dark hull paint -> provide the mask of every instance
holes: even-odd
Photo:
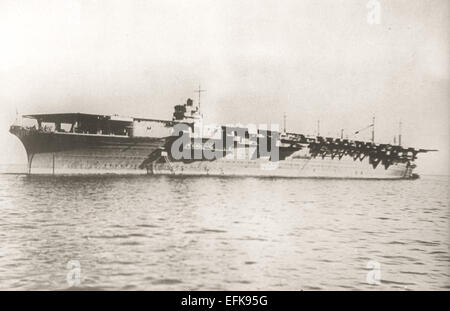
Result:
[[[28,158],[28,172],[32,174],[107,174],[111,173],[124,174],[147,174],[146,168],[142,168],[142,164],[153,151],[164,146],[165,138],[133,138],[125,136],[88,135],[83,134],[44,132],[26,129],[19,127],[12,127],[10,131],[21,140],[26,150]]]
[[[321,178],[396,179],[407,179],[412,177],[412,168],[405,164],[392,165],[388,169],[380,165],[375,169],[367,160],[356,160],[348,157],[331,159],[319,157],[313,158],[281,160],[277,169],[266,169],[264,160],[236,161],[223,158],[213,161],[190,161],[186,163],[179,161],[174,162],[162,155],[161,151],[166,150],[165,145],[169,145],[173,138],[163,137],[158,138],[66,133],[45,132],[27,129],[17,126],[12,126],[10,131],[20,139],[25,147],[28,157],[28,173],[33,174],[53,174],[64,175],[87,174],[153,174],[186,175],[251,176],[261,176]]]

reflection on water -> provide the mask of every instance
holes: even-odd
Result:
[[[69,261],[79,261],[81,270],[80,289],[211,290],[246,290],[383,289],[450,289],[449,254],[449,216],[448,177],[427,176],[415,181],[374,181],[199,177],[181,178],[165,176],[123,177],[47,177],[19,175],[0,175],[0,289],[68,289],[67,276],[70,270]],[[380,264],[380,285],[367,284],[368,262],[372,260]]]

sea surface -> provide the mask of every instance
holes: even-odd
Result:
[[[113,290],[450,290],[449,217],[449,176],[426,176],[414,181],[331,180],[264,178],[142,176],[138,177],[73,177],[29,176],[21,174],[0,174],[0,289],[51,290],[80,289]]]

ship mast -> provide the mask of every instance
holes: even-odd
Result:
[[[375,143],[375,116],[373,116],[372,123],[372,138],[371,136],[372,143]]]
[[[206,90],[202,90],[201,87],[200,83],[199,86],[198,90],[193,91],[198,93],[198,101],[199,113],[201,114],[200,106],[201,94],[202,92],[206,92]]]
[[[375,143],[375,116],[373,116],[372,120],[372,124],[369,125],[361,129],[354,132],[354,135],[359,134],[361,132],[366,130],[370,128],[372,129],[371,134],[371,142],[374,143]]]

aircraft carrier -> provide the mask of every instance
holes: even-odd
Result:
[[[200,110],[200,99],[195,105],[193,99],[188,99],[184,104],[176,105],[172,120],[168,120],[76,113],[35,114],[21,116],[10,128],[10,132],[20,139],[26,151],[28,162],[28,174],[72,175],[81,174],[116,174],[252,176],[307,178],[397,179],[413,179],[419,176],[413,172],[417,155],[434,150],[407,148],[397,144],[380,144],[373,141],[362,141],[320,136],[310,136],[277,129],[254,126],[225,126],[205,125]]]

